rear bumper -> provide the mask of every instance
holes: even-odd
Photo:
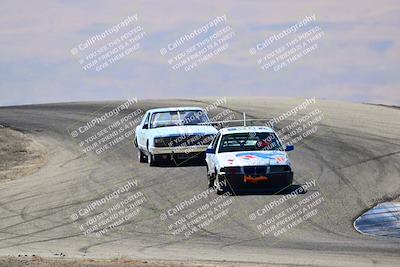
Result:
[[[235,190],[243,190],[272,189],[272,190],[285,188],[289,186],[293,183],[293,172],[289,171],[291,172],[274,173],[254,175],[234,174],[221,174],[220,177],[226,180],[228,189],[231,188]]]

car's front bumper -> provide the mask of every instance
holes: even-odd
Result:
[[[205,152],[208,146],[209,145],[198,145],[196,146],[186,146],[166,147],[149,147],[149,150],[152,155],[165,154],[189,154]]]

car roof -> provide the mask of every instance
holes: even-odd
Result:
[[[226,134],[244,133],[257,132],[274,132],[274,130],[272,128],[263,126],[242,126],[238,127],[229,127],[220,129],[221,134],[225,135]]]
[[[157,108],[148,110],[148,111],[153,113],[156,112],[161,112],[176,111],[193,110],[203,110],[202,108],[198,107],[168,107],[164,108]]]

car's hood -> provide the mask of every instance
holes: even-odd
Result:
[[[154,137],[180,136],[197,134],[202,135],[216,134],[218,132],[213,126],[205,125],[185,125],[183,126],[178,126],[162,127],[149,129],[151,133]]]
[[[282,151],[241,151],[237,152],[226,152],[217,154],[218,160],[221,166],[221,167],[238,166],[247,166],[270,165],[290,165],[290,161],[288,157],[286,152]]]

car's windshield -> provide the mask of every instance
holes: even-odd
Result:
[[[154,128],[171,126],[184,125],[191,125],[206,124],[210,122],[206,114],[201,110],[183,110],[181,111],[175,111],[157,112],[152,115],[150,123],[150,128]]]
[[[228,134],[222,136],[221,142],[219,148],[219,153],[227,152],[244,151],[274,150],[283,150],[282,146],[274,133],[266,132],[254,132],[250,133],[246,133]]]

